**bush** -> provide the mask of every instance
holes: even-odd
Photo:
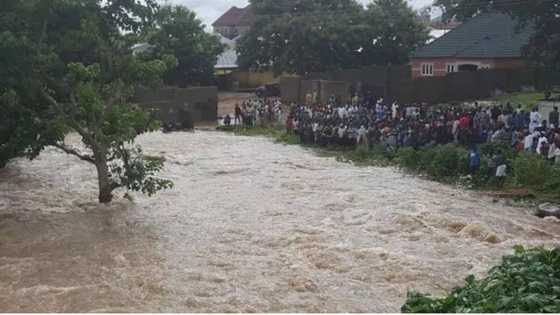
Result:
[[[552,166],[544,159],[540,156],[533,154],[524,154],[517,155],[513,162],[513,171],[515,184],[520,186],[533,188],[534,189],[540,190],[544,189],[544,185],[552,172]]]
[[[421,171],[428,172],[426,173],[431,174],[432,166],[432,161],[434,160],[436,153],[434,149],[432,148],[428,148],[430,149],[425,149],[419,150],[419,159],[418,170]]]
[[[510,146],[505,145],[501,144],[491,143],[487,143],[480,145],[479,150],[482,156],[492,157],[493,156],[499,153],[502,153],[507,160],[512,160],[518,155],[516,151]]]
[[[453,177],[468,174],[468,151],[452,145],[443,145],[445,146],[440,146],[434,149],[434,155],[428,169],[428,173],[436,178],[442,178]]]
[[[391,147],[380,144],[376,145],[374,145],[371,150],[372,159],[381,160],[386,160],[391,161],[397,156],[397,152],[396,149]]]
[[[293,134],[289,134],[284,132],[279,134],[276,137],[276,141],[282,143],[291,145],[300,144],[300,138]]]
[[[399,150],[397,156],[399,164],[403,167],[407,169],[413,170],[417,170],[419,167],[421,160],[421,155],[419,151],[413,148],[407,147]]]
[[[364,146],[358,146],[355,150],[352,155],[352,159],[357,162],[363,162],[371,158],[373,156],[372,155],[368,147]]]
[[[490,157],[483,156],[481,159],[481,164],[479,169],[475,175],[474,174],[472,182],[475,187],[484,187],[489,185],[494,179],[494,172],[489,168]]]
[[[437,299],[415,292],[409,292],[407,300],[401,311],[405,313],[546,313],[550,312],[555,313],[560,312],[560,249],[549,250],[542,248],[531,249],[527,250],[522,247],[516,247],[513,255],[504,257],[502,264],[490,270],[488,277],[477,281],[473,275],[469,276],[464,287],[455,289],[449,296]]]
[[[556,166],[551,166],[544,186],[544,190],[550,192],[552,192],[559,196],[560,196],[560,167]]]

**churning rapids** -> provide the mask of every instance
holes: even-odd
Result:
[[[0,171],[0,311],[17,312],[146,312],[397,312],[405,300],[408,288],[439,295],[459,284],[470,274],[481,276],[515,245],[554,245],[560,233],[559,223],[534,217],[528,209],[512,207],[474,193],[409,176],[391,168],[359,167],[318,156],[311,151],[297,146],[284,146],[263,138],[240,137],[217,132],[146,134],[139,141],[149,154],[165,155],[167,161],[164,176],[175,181],[175,188],[151,198],[135,195],[134,200],[120,199],[109,206],[96,205],[97,189],[94,168],[55,149],[48,149],[36,161],[19,160]]]

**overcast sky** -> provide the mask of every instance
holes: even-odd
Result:
[[[248,0],[161,0],[161,2],[167,2],[171,4],[181,4],[196,12],[201,20],[208,26],[210,25],[226,11],[232,6],[243,7],[248,4]],[[406,0],[415,8],[419,8],[431,4],[433,0]],[[357,0],[365,4],[372,1],[370,0]]]

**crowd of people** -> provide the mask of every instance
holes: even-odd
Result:
[[[355,146],[362,144],[371,146],[378,144],[395,147],[412,147],[416,148],[455,143],[470,147],[489,142],[497,143],[510,146],[518,151],[534,152],[560,163],[560,136],[558,107],[554,109],[545,119],[536,108],[529,112],[519,106],[515,108],[510,104],[485,107],[475,103],[470,106],[460,106],[429,107],[425,104],[415,104],[403,106],[397,103],[388,103],[381,99],[371,104],[346,104],[338,107],[334,104],[318,105],[292,105],[286,120],[287,132],[296,134],[304,144]]]
[[[273,98],[256,98],[245,101],[243,103],[235,105],[234,114],[232,118],[228,113],[223,119],[224,126],[239,125],[243,125],[249,127],[263,126],[272,122],[282,123],[283,115],[282,103],[279,98],[275,97]]]
[[[425,148],[454,143],[470,149],[469,165],[473,173],[479,168],[481,158],[477,148],[480,144],[494,143],[510,147],[519,152],[532,152],[560,165],[560,119],[557,107],[546,117],[542,117],[537,108],[527,111],[519,105],[515,107],[511,103],[495,106],[482,106],[477,103],[458,106],[430,106],[426,103],[405,105],[380,99],[359,102],[355,97],[348,104],[337,104],[333,97],[328,103],[311,105],[295,104],[285,105],[277,98],[260,98],[248,101],[236,106],[233,125],[258,126],[271,123],[284,124],[287,132],[299,137],[301,143],[309,145],[354,147],[361,145],[372,147],[378,145],[393,149],[402,147]],[[496,177],[506,177],[506,162],[502,153],[497,153],[491,161]],[[232,121],[228,114],[224,120],[225,125],[230,125]]]

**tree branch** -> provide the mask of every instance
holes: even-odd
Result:
[[[84,161],[91,162],[89,163],[95,164],[95,160],[92,156],[84,155],[80,153],[74,149],[68,147],[63,144],[57,143],[56,143],[52,145],[68,154],[73,155],[79,158]]]
[[[46,100],[58,111],[60,115],[63,115],[66,119],[69,126],[75,129],[75,131],[79,133],[83,138],[91,142],[93,140],[86,131],[85,129],[78,125],[74,119],[67,114],[61,106],[58,101],[57,101],[48,93],[43,89],[41,89],[41,94],[45,100]],[[72,93],[70,97],[72,105],[77,108],[77,104],[75,96]]]

